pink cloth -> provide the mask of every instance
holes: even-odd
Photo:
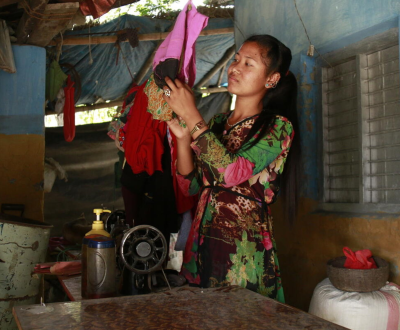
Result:
[[[178,74],[179,79],[186,82],[191,88],[194,84],[196,75],[195,58],[195,43],[202,29],[206,27],[208,22],[208,17],[199,13],[191,0],[189,0],[177,18],[173,29],[159,47],[155,55],[153,62],[153,70],[161,62],[169,58],[172,58],[180,60],[183,47],[184,49],[183,60],[182,60],[180,72]],[[188,11],[189,4],[192,8]]]

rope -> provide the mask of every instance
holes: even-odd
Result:
[[[128,70],[130,75],[132,79],[133,82],[134,78],[131,72],[128,64],[124,54],[122,50],[122,48],[121,48],[119,43],[116,44],[116,45],[118,49],[118,51],[120,51],[122,55],[122,57]],[[118,61],[118,58],[117,59]]]
[[[93,60],[91,52],[91,41],[90,28],[90,24],[89,27],[89,65],[92,65],[93,64]]]
[[[70,20],[76,15],[69,16],[65,16],[68,14],[62,13],[59,14],[55,13],[49,14],[45,14],[39,11],[32,9],[26,0],[22,0],[20,3],[21,7],[23,8],[27,15],[33,18],[44,21],[65,20]],[[47,18],[49,17],[54,17],[52,18]]]
[[[63,35],[60,31],[61,41],[61,42],[57,44],[57,52],[56,59],[58,63],[59,61],[60,56],[62,53],[63,37]]]
[[[316,51],[319,56],[332,68],[332,66],[318,51],[313,45],[311,41],[304,23],[298,9],[297,5],[296,0],[293,0],[294,2],[295,7],[299,18],[302,24],[307,37],[309,42],[310,46],[313,46],[315,51]]]

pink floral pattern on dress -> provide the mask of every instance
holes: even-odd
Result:
[[[237,161],[228,165],[225,170],[224,175],[225,187],[231,187],[239,184],[243,182],[248,180],[253,174],[254,164],[246,159],[242,157],[238,157]]]

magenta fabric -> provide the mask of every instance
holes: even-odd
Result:
[[[194,84],[196,75],[195,58],[195,43],[202,29],[206,27],[208,22],[208,17],[199,13],[191,0],[189,0],[177,18],[173,29],[159,47],[155,55],[153,62],[153,70],[161,62],[169,58],[174,58],[180,60],[183,48],[184,48],[183,61],[180,72],[178,74],[179,79],[186,82],[191,88]],[[189,4],[192,8],[188,11]]]

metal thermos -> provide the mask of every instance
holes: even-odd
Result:
[[[87,295],[87,251],[89,240],[92,238],[99,237],[102,235],[95,234],[93,235],[89,235],[84,237],[83,239],[81,253],[81,263],[82,267],[81,280],[81,294],[82,298],[88,298]]]
[[[86,281],[86,288],[85,297],[90,299],[111,297],[116,295],[116,251],[115,242],[112,238],[103,236],[88,238],[87,248],[86,265],[87,268],[86,273],[87,280]]]

